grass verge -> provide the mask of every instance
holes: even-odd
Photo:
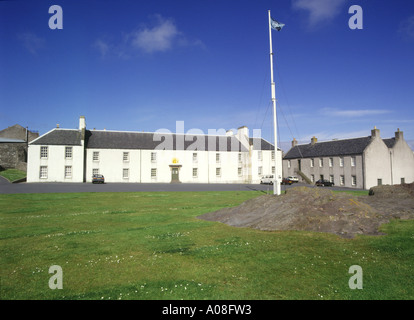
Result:
[[[26,172],[16,169],[7,169],[3,171],[0,171],[0,176],[2,176],[8,180],[8,181],[12,182],[17,180],[22,179],[26,177]]]
[[[96,300],[145,299],[340,299],[414,299],[414,221],[393,221],[381,229],[388,235],[379,237],[361,236],[354,239],[343,239],[331,234],[298,231],[266,232],[251,229],[230,227],[224,224],[196,219],[198,215],[228,206],[235,206],[262,193],[252,191],[233,192],[195,192],[31,194],[0,195],[1,243],[0,251],[1,299],[92,299]],[[348,272],[351,265],[359,265],[363,270],[363,290],[350,290],[348,283],[351,276]],[[48,272],[51,265],[61,266],[63,274],[63,289],[50,290],[48,283],[52,275]]]

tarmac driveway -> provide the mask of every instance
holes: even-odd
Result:
[[[273,186],[269,185],[253,184],[205,184],[199,183],[195,184],[189,183],[138,183],[107,183],[103,184],[81,183],[12,183],[0,180],[0,194],[33,193],[62,193],[85,192],[146,192],[169,191],[185,192],[186,191],[246,191],[253,190],[260,191],[271,194],[273,191]],[[295,186],[310,186],[302,183],[298,183],[290,186],[281,185],[282,191]],[[333,190],[348,190],[350,188],[328,187]]]

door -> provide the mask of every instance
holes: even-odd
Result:
[[[175,169],[173,166],[172,170],[172,174],[171,181],[174,182],[178,182],[179,180],[179,169],[175,167]]]

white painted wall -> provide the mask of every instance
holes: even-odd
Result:
[[[390,160],[389,149],[383,141],[379,136],[374,137],[370,143],[367,147],[364,152],[365,182],[365,188],[368,189],[378,185],[378,179],[382,179],[382,185],[391,184],[391,176],[390,172],[391,164]]]
[[[40,158],[40,153],[41,145],[30,145],[29,143],[28,150],[27,182],[83,182],[83,161],[84,157],[83,150],[83,146],[72,146],[72,159],[65,159],[65,146],[48,145],[48,156],[45,160]],[[40,178],[40,166],[47,166],[47,178]],[[72,177],[68,178],[65,178],[65,166],[72,166]]]
[[[400,184],[403,177],[406,183],[410,183],[414,182],[414,155],[411,149],[408,145],[405,140],[401,139],[397,139],[395,144],[390,151],[392,155],[392,184]]]

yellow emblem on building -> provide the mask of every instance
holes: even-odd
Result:
[[[177,158],[173,158],[172,163],[175,164],[179,163],[178,159]]]

